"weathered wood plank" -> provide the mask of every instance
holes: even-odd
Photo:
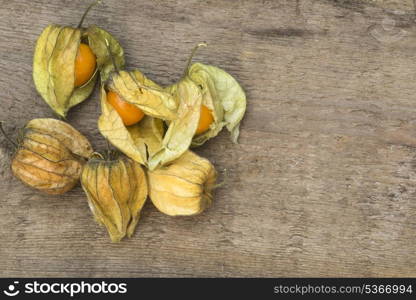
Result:
[[[41,195],[27,188],[11,176],[8,167],[10,159],[5,141],[1,140],[0,201],[0,276],[416,276],[415,246],[416,234],[416,101],[416,36],[412,1],[348,1],[344,0],[290,1],[222,1],[218,0],[124,1],[107,0],[105,5],[92,10],[87,22],[104,27],[114,34],[124,46],[129,68],[137,67],[162,84],[172,83],[181,76],[188,53],[197,42],[208,41],[209,47],[199,52],[196,59],[223,67],[236,77],[246,90],[249,102],[247,115],[242,125],[240,145],[232,145],[225,132],[197,151],[213,161],[219,170],[227,169],[227,185],[217,190],[215,205],[202,215],[189,218],[172,218],[162,215],[149,202],[145,207],[142,220],[133,239],[112,245],[103,230],[94,223],[80,187],[61,197]],[[0,88],[3,92],[0,119],[6,121],[6,130],[13,131],[32,118],[53,115],[35,92],[31,77],[32,50],[38,34],[49,23],[76,24],[86,4],[82,1],[12,1],[0,0],[0,41]],[[68,121],[89,137],[97,149],[104,149],[104,142],[95,126],[99,111],[97,93],[92,98],[71,111]]]

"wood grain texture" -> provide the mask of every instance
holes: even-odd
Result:
[[[248,110],[242,125],[240,145],[233,145],[225,132],[199,149],[198,153],[210,159],[220,171],[228,169],[226,185],[217,190],[215,204],[202,215],[188,218],[173,218],[161,214],[148,201],[134,238],[112,245],[103,228],[94,223],[82,190],[78,187],[61,197],[42,195],[24,186],[9,172],[10,148],[1,138],[0,200],[0,276],[133,276],[360,276],[416,276],[416,71],[416,29],[412,1],[283,0],[267,1],[242,0],[236,1],[212,0],[125,1],[108,0],[91,12],[85,24],[96,24],[112,32],[124,46],[128,68],[138,67],[151,78],[164,85],[172,83],[181,76],[187,56],[196,42],[207,41],[209,46],[198,53],[196,60],[220,66],[235,76],[247,92]],[[33,44],[43,28],[50,23],[76,25],[87,1],[0,0],[0,88],[2,92],[0,119],[6,121],[6,131],[14,132],[32,118],[53,116],[52,112],[36,93],[31,77]],[[106,147],[95,125],[100,109],[96,92],[91,98],[71,111],[68,120],[91,140],[97,151]]]

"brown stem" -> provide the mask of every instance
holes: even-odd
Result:
[[[90,159],[94,157],[99,157],[99,158],[104,160],[104,159],[103,155],[98,152],[94,152],[90,155],[89,159],[90,157]]]
[[[107,152],[107,156],[109,160],[111,157],[111,146],[109,141],[108,140],[107,138],[106,140]]]
[[[12,140],[6,133],[4,130],[3,125],[3,121],[0,121],[0,130],[2,134],[3,134],[7,141],[8,141],[16,148],[18,147],[17,143]]]
[[[82,17],[77,27],[79,29],[81,28],[85,18],[88,14],[91,9],[92,8],[98,4],[101,4],[102,2],[102,0],[97,0],[95,1],[88,6],[86,10],[82,16]]]
[[[188,74],[188,72],[192,62],[192,60],[197,51],[200,47],[206,47],[207,45],[207,43],[205,42],[200,42],[202,43],[198,43],[193,49],[189,58],[188,59],[186,67],[184,73],[183,77],[187,76]]]
[[[223,186],[227,183],[228,177],[228,171],[229,170],[225,169],[223,171],[223,178],[222,182],[215,184],[212,188],[212,190],[214,190]]]

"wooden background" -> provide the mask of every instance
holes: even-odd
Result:
[[[175,276],[416,276],[416,24],[412,0],[373,1],[321,0],[230,1],[212,0],[128,1],[106,0],[104,5],[92,10],[85,25],[94,23],[112,32],[124,46],[128,68],[138,67],[151,78],[164,85],[172,83],[181,76],[190,49],[199,41],[207,41],[209,46],[198,53],[196,60],[220,66],[235,76],[247,92],[248,108],[241,130],[240,145],[233,145],[225,132],[196,151],[214,162],[219,171],[228,169],[226,185],[217,190],[214,206],[198,217],[172,218],[159,213],[148,201],[134,238],[112,245],[104,229],[94,223],[82,190],[78,187],[63,196],[47,196],[29,189],[11,175],[9,168],[11,149],[1,137],[0,202],[0,276]],[[6,122],[5,129],[12,133],[32,118],[53,116],[52,112],[36,93],[31,77],[33,48],[37,37],[48,23],[76,25],[88,1],[0,0],[0,78],[1,102],[0,119]],[[68,121],[90,138],[96,150],[103,150],[105,144],[95,125],[100,111],[96,92],[91,98],[70,112]]]

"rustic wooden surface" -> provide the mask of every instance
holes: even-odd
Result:
[[[161,214],[148,201],[134,238],[112,245],[104,230],[94,223],[82,190],[78,187],[63,196],[45,196],[26,187],[10,175],[10,148],[1,138],[0,203],[0,276],[311,276],[416,276],[416,27],[412,1],[292,0],[259,1],[249,0],[234,1],[216,0],[126,1],[106,0],[104,5],[93,9],[85,23],[99,25],[113,33],[124,47],[129,68],[138,67],[151,78],[168,85],[179,78],[190,50],[197,42],[207,41],[209,46],[198,53],[196,60],[221,66],[235,76],[247,92],[248,110],[241,131],[240,145],[233,145],[225,132],[196,151],[212,160],[219,170],[228,169],[226,185],[217,190],[215,205],[202,215],[188,218],[172,218]],[[36,38],[48,23],[76,25],[88,1],[0,0],[0,88],[2,92],[0,119],[6,122],[6,131],[13,132],[32,118],[53,116],[52,112],[36,93],[31,77],[32,52]],[[69,121],[90,139],[97,150],[104,149],[104,142],[95,125],[100,111],[96,94],[70,112]]]

